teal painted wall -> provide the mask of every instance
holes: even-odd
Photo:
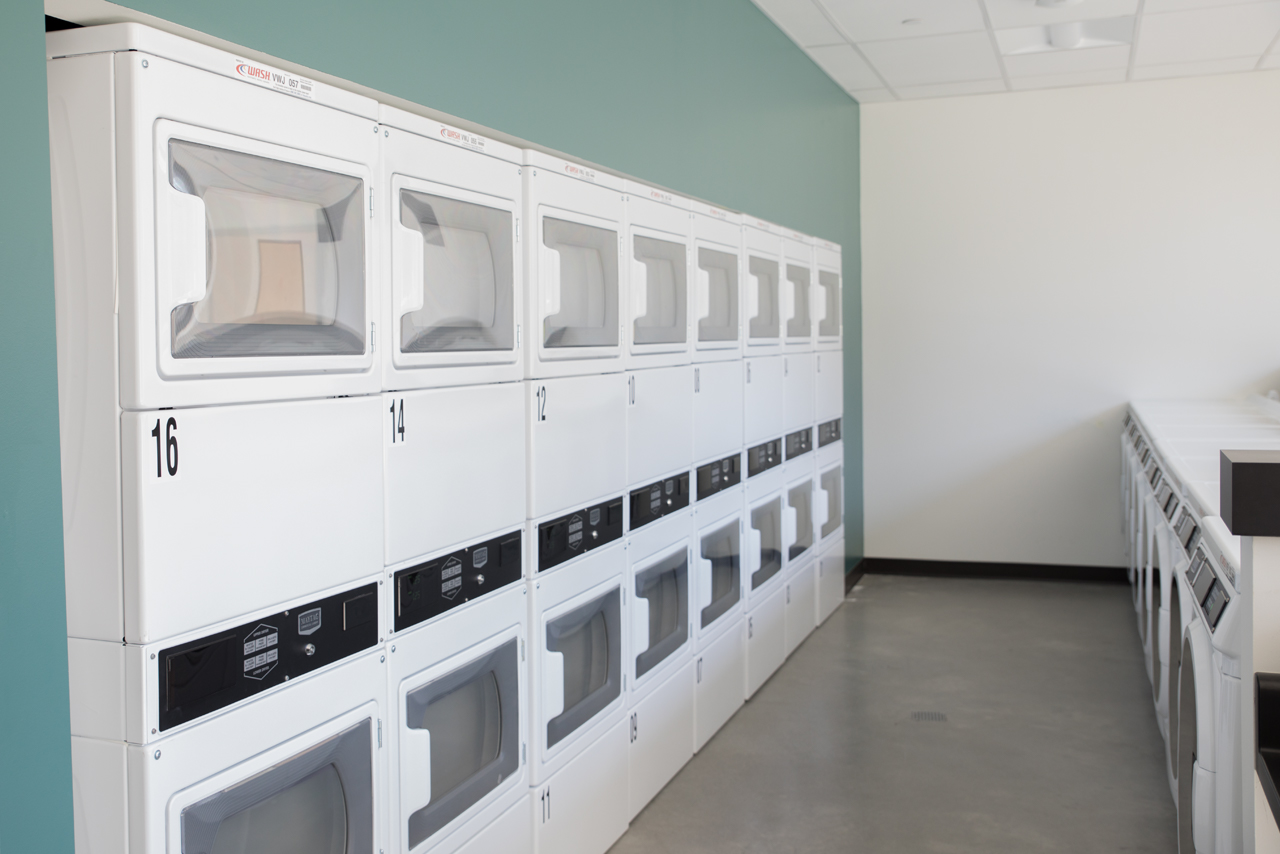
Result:
[[[5,638],[0,655],[0,853],[71,851],[72,843],[68,696],[59,460],[47,106],[42,5],[34,0],[8,0],[0,4],[0,123],[0,182],[6,199],[0,210],[0,621]]]
[[[467,119],[660,184],[839,242],[844,246],[846,377],[847,550],[854,561],[862,555],[858,107],[747,0],[647,0],[642,4],[587,0],[470,0],[397,0],[368,4],[287,0],[265,5],[257,0],[123,0],[129,7]],[[0,853],[70,850],[69,750],[67,746],[65,626],[62,583],[47,140],[41,11],[35,0],[10,0],[0,5],[0,68],[4,68],[3,181],[7,196],[0,219],[0,360],[0,561],[0,619],[21,645],[4,653],[5,680],[0,704]]]

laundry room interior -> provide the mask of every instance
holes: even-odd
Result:
[[[1280,0],[742,0],[196,3],[191,0],[13,0],[0,6],[5,207],[0,212],[0,621],[7,629],[0,700],[0,854],[359,854],[942,851],[1280,852],[1280,346]]]

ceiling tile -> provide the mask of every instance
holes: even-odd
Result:
[[[984,32],[901,40],[872,42],[859,45],[867,58],[885,78],[890,87],[994,79],[1002,75],[990,37]]]
[[[1070,50],[1059,50],[1008,56],[1003,59],[1010,78],[1038,76],[1110,69],[1127,69],[1130,49],[1127,45]]]
[[[1086,0],[1076,4],[1053,8],[1040,6],[1033,0],[984,0],[993,26],[997,29],[1045,25],[1053,23],[1136,15],[1139,0]],[[1150,9],[1151,0],[1147,0],[1145,8]]]
[[[847,90],[869,89],[883,86],[883,82],[875,72],[863,59],[851,45],[845,45],[815,47],[807,50],[808,54],[839,84]]]
[[[979,31],[986,29],[979,0],[817,0],[823,4],[845,31],[849,38],[856,42],[919,37],[940,34]]]
[[[1145,14],[1155,14],[1192,9],[1238,5],[1242,2],[1250,2],[1250,0],[1145,0],[1143,10]]]
[[[1002,79],[982,81],[973,81],[904,87],[895,90],[901,99],[918,99],[1001,92],[1006,91],[1006,86]]]
[[[1271,69],[1280,68],[1280,50],[1273,50],[1271,53],[1261,61],[1259,68]]]
[[[849,93],[852,97],[860,103],[870,103],[887,102],[896,100],[892,94],[887,89],[882,88],[878,89],[854,91]]]
[[[1207,75],[1223,73],[1240,72],[1252,70],[1256,64],[1256,59],[1252,57],[1244,57],[1197,62],[1150,66],[1135,66],[1132,77],[1133,80],[1144,80]]]
[[[1126,69],[1111,69],[1079,72],[1066,74],[1058,74],[1011,79],[1011,86],[1015,90],[1044,89],[1107,83],[1117,83],[1125,81]]]
[[[799,45],[803,47],[844,43],[844,39],[811,0],[753,0],[758,7]]]
[[[1256,59],[1265,52],[1280,29],[1280,0],[1267,2],[1158,14],[1146,14],[1142,17],[1137,38],[1136,65],[1161,65],[1226,58],[1252,56]]]

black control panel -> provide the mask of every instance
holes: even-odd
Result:
[[[1175,531],[1181,544],[1187,553],[1191,553],[1199,539],[1200,529],[1194,517],[1188,509],[1184,506],[1180,517],[1175,527]]]
[[[519,581],[522,577],[522,532],[517,530],[501,536],[399,571],[394,574],[394,597],[395,601],[394,630],[401,631],[489,593]]]
[[[1215,629],[1230,599],[1226,587],[1217,579],[1203,550],[1199,549],[1187,570],[1187,578],[1194,597],[1200,608],[1211,631]]]
[[[841,428],[841,419],[838,418],[818,425],[818,447],[820,448],[837,441],[840,441],[842,437]]]
[[[690,477],[687,471],[677,476],[665,479],[635,490],[630,493],[630,530],[635,530],[666,515],[688,507],[690,502]]]
[[[772,440],[748,449],[747,454],[747,463],[748,479],[777,466],[782,462],[781,445],[780,440]]]
[[[789,460],[809,452],[813,449],[812,440],[812,428],[807,428],[788,434],[785,438],[785,458]]]
[[[163,731],[201,717],[378,644],[378,584],[371,584],[262,618],[210,636],[160,651],[158,672],[159,729]]]
[[[623,501],[621,497],[611,501],[582,509],[538,526],[538,572],[546,571],[586,552],[605,545],[623,537]]]
[[[697,500],[703,500],[723,490],[739,484],[742,479],[740,454],[735,454],[720,460],[698,467],[696,471],[697,487]]]

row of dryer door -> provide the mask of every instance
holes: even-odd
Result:
[[[59,320],[68,381],[82,377],[125,411],[319,397],[558,376],[841,347],[841,255],[839,246],[538,152],[516,148],[141,26],[124,24],[53,32],[47,38]]]
[[[215,713],[174,724],[147,744],[73,737],[78,850],[100,852],[308,852],[544,851],[601,854],[633,817],[839,603],[844,593],[843,540],[839,529],[801,553],[773,555],[751,533],[761,523],[737,486],[542,575],[521,579],[403,630],[378,631],[378,610],[402,614],[399,579],[346,591],[226,629],[205,642],[162,651],[159,663],[140,662],[160,687],[160,725],[253,675],[275,685]],[[320,665],[285,683],[279,671],[313,660]]]

